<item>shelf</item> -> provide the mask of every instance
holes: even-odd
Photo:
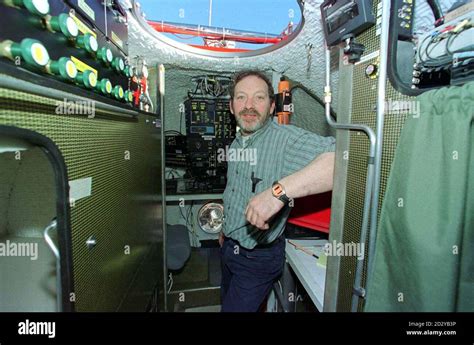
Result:
[[[285,250],[286,254],[286,259],[315,305],[317,309],[321,312],[323,311],[324,295],[326,272],[326,268],[317,264],[317,259],[296,248],[287,241]],[[295,244],[311,251],[315,254],[318,255],[322,253],[327,240],[290,240]]]

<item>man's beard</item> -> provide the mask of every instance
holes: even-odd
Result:
[[[243,133],[247,134],[251,134],[262,128],[269,116],[264,116],[255,109],[251,108],[249,109],[244,109],[240,111],[238,116],[236,116],[236,120],[238,125]],[[244,121],[243,116],[246,115],[255,115],[255,120],[250,123]]]

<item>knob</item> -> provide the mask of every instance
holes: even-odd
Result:
[[[89,250],[91,250],[97,245],[97,241],[94,235],[90,236],[86,241],[86,245]]]
[[[112,93],[114,97],[118,100],[123,100],[124,96],[124,92],[122,87],[120,85],[116,85],[113,89]]]
[[[58,16],[53,17],[49,16],[46,21],[46,25],[48,29],[53,32],[61,32],[68,38],[74,38],[78,36],[79,31],[78,27],[76,23],[70,15],[65,13],[63,13]]]
[[[91,89],[95,88],[97,85],[97,74],[90,70],[86,70],[82,73],[78,73],[76,80],[79,84],[84,85],[86,88]]]
[[[88,52],[92,54],[95,54],[98,50],[98,43],[95,37],[89,33],[86,33],[86,34],[79,36],[76,41],[78,46],[84,49]]]
[[[1,55],[10,59],[13,60],[17,57],[21,57],[24,61],[27,66],[30,67],[43,69],[50,61],[49,53],[42,43],[34,39],[26,38],[19,43],[8,40],[0,43],[0,55]]]
[[[103,63],[107,65],[111,64],[113,60],[113,56],[112,52],[109,48],[105,47],[103,47],[99,49],[97,55],[98,57]]]
[[[47,0],[5,0],[5,4],[9,6],[16,6],[20,7],[25,8],[31,13],[35,15],[41,16],[45,16],[50,13],[50,8],[49,1]]]
[[[97,89],[103,94],[106,95],[110,95],[112,91],[112,85],[109,79],[105,78],[101,80],[101,81],[97,83],[96,88]]]
[[[47,67],[48,72],[52,74],[58,75],[62,78],[68,80],[74,80],[77,76],[78,72],[76,66],[72,60],[66,57],[63,57],[56,61],[50,61]]]
[[[129,90],[128,90],[126,91],[125,92],[125,96],[124,96],[127,103],[132,103],[133,101],[133,92]]]
[[[366,66],[365,73],[366,77],[373,79],[377,77],[378,73],[378,68],[376,64],[370,64]]]
[[[135,73],[134,68],[132,66],[128,65],[127,65],[124,70],[124,73],[127,77],[132,78],[134,77]]]
[[[112,65],[117,72],[121,73],[123,72],[125,68],[125,64],[123,59],[120,57],[115,57],[112,62]]]

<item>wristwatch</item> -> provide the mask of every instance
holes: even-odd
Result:
[[[274,181],[272,185],[272,195],[281,201],[286,205],[287,205],[290,203],[290,199],[286,194],[285,190],[282,184],[277,181]]]

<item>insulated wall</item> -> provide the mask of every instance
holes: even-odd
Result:
[[[113,111],[100,102],[93,102],[94,111],[83,115],[58,108],[68,101],[75,100],[74,95],[62,94],[59,99],[51,98],[59,95],[59,90],[49,89],[50,98],[5,87],[0,87],[0,126],[10,126],[27,129],[46,136],[55,143],[62,155],[66,164],[69,181],[82,180],[82,188],[71,188],[70,195],[73,199],[70,205],[74,290],[66,292],[74,303],[76,311],[118,311],[123,310],[144,311],[156,286],[162,292],[163,280],[161,174],[161,129],[156,124],[157,117],[140,113],[122,112],[119,107]],[[86,241],[91,238],[96,240],[95,246],[88,248]],[[6,76],[1,76],[2,83],[14,80]],[[15,81],[36,89],[35,85],[21,81]],[[163,307],[163,301],[158,301],[158,307]]]

